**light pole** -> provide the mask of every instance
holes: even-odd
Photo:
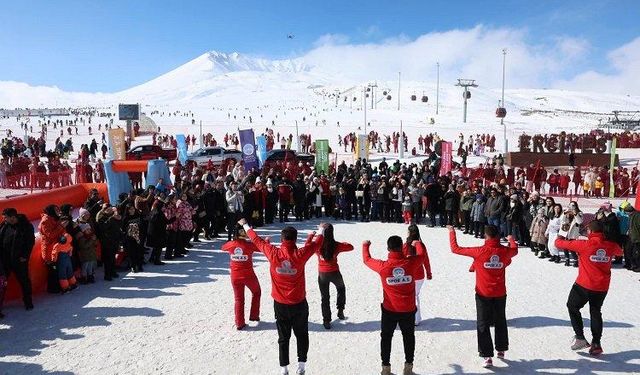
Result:
[[[439,110],[439,62],[437,62],[437,83],[436,102],[436,114],[438,114]]]
[[[467,115],[467,102],[470,97],[471,97],[471,92],[467,89],[470,87],[478,87],[478,86],[475,82],[475,80],[467,79],[458,79],[458,83],[454,86],[458,86],[463,87],[464,91],[463,92],[464,105],[463,110],[463,122],[466,123]]]
[[[505,86],[505,77],[506,55],[507,51],[506,48],[502,50],[503,54],[503,60],[502,89],[502,93],[501,108],[505,108],[504,94]],[[504,117],[505,116],[501,117],[501,125],[503,125],[503,132],[504,150],[505,155],[508,151],[508,142],[506,132],[506,125],[504,122]]]
[[[367,133],[367,114],[366,95],[366,87],[367,86],[363,87],[363,98],[364,116],[364,131],[366,135]]]
[[[398,107],[398,111],[400,111],[400,92],[401,76],[401,72],[399,72],[398,75]]]

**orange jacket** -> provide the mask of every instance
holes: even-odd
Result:
[[[38,227],[38,230],[41,237],[41,256],[44,262],[55,262],[52,256],[54,246],[65,232],[65,230],[60,223],[48,215],[43,213],[41,221]]]
[[[51,256],[52,256],[53,261],[57,261],[59,253],[67,253],[70,257],[72,254],[72,238],[69,234],[65,233],[64,234],[65,239],[66,237],[66,242],[63,244],[59,242],[57,242],[53,245],[52,252]]]

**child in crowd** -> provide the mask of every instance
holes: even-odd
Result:
[[[57,243],[53,247],[52,256],[56,263],[58,274],[59,283],[61,288],[61,294],[74,290],[77,286],[71,259],[72,253],[72,237],[66,233],[60,237]]]
[[[484,227],[486,220],[484,211],[485,207],[484,196],[481,194],[476,194],[475,201],[472,206],[471,215],[471,220],[473,220],[474,228],[473,234],[475,238],[482,238],[484,235]]]
[[[547,253],[547,240],[546,231],[549,223],[549,219],[545,213],[545,208],[541,207],[537,212],[537,214],[534,218],[531,225],[530,232],[532,245],[532,249],[537,257],[541,253]]]
[[[410,224],[412,221],[412,214],[410,197],[406,196],[402,204],[402,213],[403,219],[405,224]]]

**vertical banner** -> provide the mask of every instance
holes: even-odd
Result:
[[[357,137],[356,158],[368,160],[369,156],[369,148],[367,136],[363,134],[359,134]]]
[[[610,175],[609,196],[609,198],[614,198],[616,189],[613,175],[614,173],[616,154],[617,137],[613,137],[611,146],[610,155],[611,155],[610,162],[610,167],[609,171]]]
[[[126,154],[125,133],[124,129],[117,128],[115,129],[110,129],[108,135],[109,133],[109,153],[112,160],[126,160]]]
[[[256,155],[255,144],[254,145],[255,140],[254,133],[253,129],[246,129],[242,130],[239,130],[239,135],[243,157],[245,171],[257,170],[259,167],[258,163],[258,159]]]
[[[439,176],[443,176],[450,172],[452,168],[452,142],[441,142],[441,156],[440,171]]]
[[[259,162],[259,166],[262,167],[263,166],[267,156],[267,138],[264,136],[257,136],[256,139],[257,157]]]
[[[329,145],[328,140],[315,140],[315,149],[316,153],[315,160],[315,165],[316,173],[329,173]]]
[[[187,159],[187,147],[185,136],[182,134],[177,134],[176,137],[177,147],[178,159],[183,165],[186,163]]]

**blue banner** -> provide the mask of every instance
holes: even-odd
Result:
[[[246,129],[244,130],[239,130],[239,135],[243,157],[245,171],[250,171],[254,169],[259,169],[257,155],[256,157],[255,143],[255,139],[253,129]]]
[[[186,139],[184,135],[182,134],[178,134],[176,135],[177,147],[178,159],[183,165],[186,163],[187,159],[187,148]]]
[[[259,162],[259,166],[262,167],[263,166],[267,156],[267,138],[264,136],[258,136],[257,138],[256,136],[257,150],[257,157]]]

